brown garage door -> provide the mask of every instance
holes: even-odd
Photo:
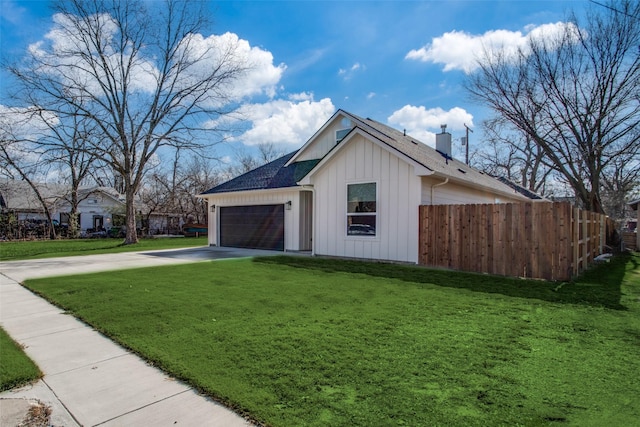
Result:
[[[284,204],[276,205],[220,207],[220,238],[221,246],[275,250],[284,251]]]

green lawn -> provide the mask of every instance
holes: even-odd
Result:
[[[206,246],[208,241],[206,237],[191,238],[171,238],[141,239],[138,244],[128,245],[122,245],[123,239],[95,239],[30,241],[18,242],[0,242],[0,261],[27,259],[48,258],[52,257],[127,252],[145,250],[168,249],[185,247]]]
[[[38,368],[25,354],[18,344],[12,340],[2,328],[0,328],[0,391],[8,390],[28,383],[40,378],[42,375]]]
[[[159,366],[215,398],[269,426],[636,426],[640,417],[640,255],[636,253],[595,269],[576,283],[564,284],[507,279],[402,266],[295,257],[234,260],[28,281],[27,285]]]

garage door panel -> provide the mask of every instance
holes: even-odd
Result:
[[[244,206],[222,207],[220,211],[220,234],[221,246],[249,248],[277,250],[284,250],[284,204],[274,205]]]

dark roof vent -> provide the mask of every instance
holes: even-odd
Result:
[[[458,171],[464,174],[468,173],[464,170],[460,168],[458,168]]]

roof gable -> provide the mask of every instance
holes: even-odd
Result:
[[[499,194],[532,199],[539,198],[539,196],[526,193],[508,183],[503,182],[468,165],[442,153],[403,132],[368,118],[364,119],[340,109],[297,151],[290,153],[276,160],[208,190],[202,195],[230,192],[292,187],[310,182],[310,177],[321,168],[330,163],[333,156],[357,133],[388,150],[406,162],[413,164],[416,175],[422,176],[435,175],[474,188],[478,188]],[[343,130],[346,126],[351,127],[350,131],[342,135],[343,139],[337,140],[334,131]]]
[[[423,167],[415,169],[419,175],[429,175],[434,174],[472,187],[488,189],[492,192],[525,197],[529,197],[514,188],[468,165],[442,153],[403,132],[368,118],[362,118],[342,110],[338,110],[322,128],[326,128],[340,118],[348,118],[358,130],[387,147],[401,157],[406,157]],[[292,160],[298,157],[302,157],[301,152],[313,144],[313,137],[299,151]],[[323,164],[327,162],[327,157],[335,154],[335,148],[343,142],[338,142],[327,154],[323,160]],[[341,141],[348,143],[348,135]],[[316,171],[310,171],[309,177]]]

